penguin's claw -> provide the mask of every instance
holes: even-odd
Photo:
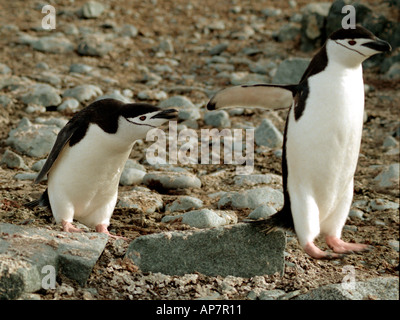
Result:
[[[308,242],[303,248],[306,253],[310,256],[315,259],[341,259],[345,257],[345,254],[333,253],[326,252],[320,249],[312,242]]]
[[[369,245],[356,243],[348,243],[344,241],[337,237],[331,236],[327,236],[326,238],[326,242],[328,245],[334,252],[344,254],[352,254],[366,251],[370,251],[374,248],[373,247]]]
[[[104,224],[100,224],[95,227],[96,231],[96,232],[103,233],[107,234],[109,237],[116,239],[119,239],[128,240],[128,238],[121,236],[113,235],[108,231],[107,227],[108,226]]]
[[[68,232],[83,232],[82,230],[73,226],[71,222],[68,222],[63,220],[62,223],[63,231]]]

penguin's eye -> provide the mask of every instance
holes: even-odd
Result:
[[[142,121],[146,120],[146,116],[142,116],[138,118],[141,120]]]
[[[349,40],[348,43],[349,45],[354,46],[357,42],[354,40]]]

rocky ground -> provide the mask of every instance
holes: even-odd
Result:
[[[146,150],[153,142],[143,141],[135,145],[121,182],[119,200],[111,221],[110,231],[130,239],[126,241],[109,239],[84,288],[64,275],[58,276],[56,289],[43,290],[26,297],[37,299],[267,299],[289,299],[325,285],[342,283],[345,266],[354,266],[356,281],[398,276],[399,250],[398,234],[399,226],[398,207],[400,69],[399,64],[399,13],[397,7],[390,7],[390,2],[362,1],[363,22],[381,37],[391,41],[394,48],[392,53],[366,63],[364,74],[366,86],[366,112],[360,158],[355,180],[355,193],[353,207],[343,233],[344,240],[371,244],[375,249],[360,255],[348,255],[341,260],[327,261],[313,260],[304,254],[293,235],[289,235],[285,251],[285,275],[278,274],[249,277],[209,276],[199,273],[177,276],[142,271],[124,256],[130,241],[144,235],[177,230],[193,230],[240,222],[251,214],[265,215],[279,207],[279,201],[267,204],[258,197],[248,206],[227,200],[227,192],[238,192],[229,196],[237,197],[247,190],[268,187],[279,191],[281,187],[280,149],[286,110],[272,112],[250,109],[221,112],[206,116],[205,106],[214,92],[230,85],[248,82],[294,82],[324,38],[326,30],[337,18],[332,11],[328,14],[331,4],[324,4],[301,0],[285,2],[281,1],[104,1],[103,5],[90,7],[83,1],[54,1],[57,16],[55,30],[46,31],[41,28],[41,2],[0,2],[0,158],[0,223],[60,230],[53,222],[51,213],[43,209],[28,210],[23,204],[39,196],[47,184],[33,185],[32,181],[60,129],[74,113],[101,97],[112,97],[128,101],[141,101],[166,106],[170,104],[181,107],[178,130],[192,128],[200,135],[201,128],[255,128],[254,176],[247,180],[236,175],[236,165],[219,164],[151,165],[146,158]],[[182,214],[203,209],[202,216],[210,214],[206,222],[196,219],[196,214]],[[173,176],[185,175],[185,180],[175,181]],[[164,184],[163,173],[170,177],[169,184]],[[317,240],[319,247],[327,249],[323,241]],[[173,202],[183,196],[189,196],[185,201]],[[379,295],[362,298],[379,299]]]

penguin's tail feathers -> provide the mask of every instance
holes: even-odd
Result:
[[[283,209],[273,215],[267,218],[258,220],[247,220],[244,222],[250,223],[255,226],[261,229],[261,231],[267,234],[278,230],[289,231],[294,232],[295,231],[292,217],[290,213]]]
[[[24,204],[24,206],[30,209],[32,209],[38,206],[42,207],[46,207],[50,208],[50,204],[48,194],[47,188],[39,199],[34,200]]]

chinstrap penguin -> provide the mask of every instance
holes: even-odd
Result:
[[[356,170],[362,135],[364,104],[364,87],[362,69],[362,62],[373,55],[391,50],[391,46],[386,42],[378,38],[365,28],[358,26],[354,29],[340,29],[331,34],[326,42],[313,58],[298,84],[288,85],[270,85],[266,84],[237,86],[221,90],[210,101],[207,106],[209,110],[238,106],[243,107],[260,107],[270,109],[290,107],[286,121],[282,157],[282,169],[284,200],[284,207],[270,218],[255,222],[268,232],[276,228],[294,230],[303,249],[313,258],[336,258],[348,253],[370,249],[366,244],[348,243],[341,240],[341,233],[350,209],[353,196],[354,175]],[[318,248],[314,243],[314,239],[320,234],[325,236],[326,243],[335,252],[330,254]]]
[[[93,228],[98,232],[109,234],[108,229],[113,211],[116,205],[119,181],[125,164],[136,141],[145,138],[148,131],[161,125],[171,119],[177,118],[177,110],[173,109],[162,110],[152,105],[136,103],[126,104],[114,99],[103,99],[93,103],[76,114],[59,133],[55,143],[43,167],[34,182],[38,183],[48,176],[48,185],[46,190],[39,199],[26,204],[29,208],[38,205],[50,207],[56,222],[62,224],[64,232],[77,232],[82,231],[72,225],[73,219]]]

